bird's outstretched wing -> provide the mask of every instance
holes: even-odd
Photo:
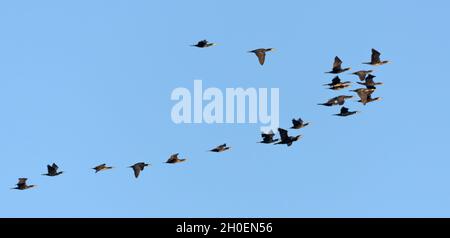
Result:
[[[178,160],[178,157],[179,153],[177,153],[172,155],[171,155],[169,159],[169,160],[174,161],[174,160]]]
[[[366,72],[364,71],[359,71],[354,73],[359,77],[360,81],[364,81],[366,76]]]
[[[263,65],[264,65],[265,61],[265,58],[266,54],[263,50],[259,50],[255,52],[255,53],[258,58],[260,64]]]
[[[138,178],[139,174],[140,174],[141,170],[140,166],[132,166],[132,168],[134,172],[135,177]]]
[[[18,181],[17,186],[20,186],[18,187],[25,185],[26,185],[27,178],[19,178]]]
[[[342,69],[341,68],[342,62],[338,56],[336,56],[333,64],[333,69],[334,71],[338,71]]]
[[[336,77],[332,79],[332,85],[336,85],[341,83],[341,79],[337,76]]]
[[[364,105],[368,102],[368,98],[373,92],[373,90],[369,89],[365,89],[357,91],[358,96],[360,97],[361,101]]]
[[[49,165],[47,165],[47,169],[48,173],[52,173],[51,172],[53,169],[53,167]]]
[[[274,135],[273,133],[265,134],[267,133],[262,133],[261,135],[264,141],[271,141],[273,139]]]
[[[93,168],[93,169],[98,170],[99,170],[105,167],[107,165],[104,163],[102,164],[101,164]]]
[[[299,120],[293,119],[292,120],[293,127],[297,127],[301,125],[301,122]]]
[[[382,62],[381,61],[380,59],[381,53],[376,50],[377,49],[372,49],[371,61],[373,64],[378,63]]]
[[[281,140],[284,141],[289,139],[288,132],[287,130],[280,128],[278,128],[278,131],[280,135]]]
[[[342,107],[340,111],[342,115],[343,114],[347,114],[349,111],[350,110],[346,107]]]
[[[342,105],[346,104],[345,103],[345,96],[339,96],[335,99],[337,100],[337,104]]]

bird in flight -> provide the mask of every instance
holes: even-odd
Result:
[[[179,153],[177,153],[172,155],[171,155],[167,161],[164,163],[173,164],[180,163],[185,161],[188,159],[179,159],[178,157]]]
[[[47,174],[43,174],[41,175],[50,176],[57,176],[63,173],[63,171],[60,171],[58,172],[59,167],[54,163],[51,165],[47,165]]]
[[[359,70],[361,71],[353,72],[352,75],[357,75],[359,77],[360,81],[364,81],[365,80],[367,75],[373,72],[373,70]]]
[[[215,152],[218,153],[223,152],[230,149],[231,148],[226,146],[228,145],[225,144],[221,144],[223,145],[220,145],[210,150],[211,152]]]
[[[380,97],[374,98],[371,97],[372,93],[376,90],[374,89],[361,88],[354,90],[350,90],[357,93],[360,98],[361,99],[357,102],[361,102],[364,106],[365,105],[370,102],[381,100],[381,98]]]
[[[149,164],[142,162],[138,162],[140,163],[137,163],[131,166],[128,167],[131,168],[132,168],[134,172],[135,178],[139,178],[138,177],[141,171],[143,171],[146,166],[149,166]]]
[[[342,66],[341,66],[343,62],[341,60],[338,56],[336,56],[334,61],[332,71],[327,72],[325,73],[335,74],[339,74],[346,71],[350,70],[352,68],[342,68]]]
[[[292,122],[293,126],[289,129],[300,129],[309,125],[309,122],[304,122],[301,118],[295,119],[296,118],[292,119]]]
[[[261,141],[258,143],[269,144],[279,141],[279,139],[274,139],[275,134],[273,133],[275,132],[271,131],[267,133],[261,133],[262,141]]]
[[[261,49],[256,49],[248,52],[250,53],[254,53],[257,57],[259,61],[260,65],[264,65],[265,62],[266,52],[274,51],[276,49],[272,48],[259,48]]]
[[[206,40],[202,40],[200,41],[196,44],[194,45],[190,45],[192,46],[200,48],[205,48],[217,45],[215,43],[211,43]]]
[[[373,78],[377,77],[371,74],[370,74],[366,77],[365,82],[356,82],[359,84],[363,85],[367,87],[367,89],[376,89],[376,85],[383,85],[383,83],[381,82],[374,82]]]
[[[349,99],[354,97],[352,96],[345,95],[341,95],[330,99],[325,103],[319,104],[317,105],[329,106],[340,105],[344,105],[346,99]]]
[[[351,82],[349,81],[341,82],[341,78],[340,80],[339,76],[337,76],[333,78],[331,83],[322,85],[325,86],[329,86],[329,89],[334,90],[339,90],[345,88],[350,87]]]
[[[27,178],[19,178],[18,181],[17,186],[14,188],[11,189],[24,190],[28,189],[38,186],[36,185],[27,185],[26,180],[27,182]]]
[[[340,109],[340,113],[338,114],[333,114],[336,116],[346,117],[354,114],[358,113],[358,111],[349,111],[349,109],[345,107],[343,107]]]
[[[375,49],[372,49],[371,62],[367,62],[362,64],[366,64],[374,66],[378,66],[386,64],[390,62],[390,61],[387,60],[381,61],[380,57],[381,55],[381,53]]]
[[[91,168],[95,170],[95,173],[97,173],[101,171],[112,169],[114,167],[108,166],[105,165],[107,164],[102,164],[97,166],[93,168]]]
[[[280,128],[278,128],[278,131],[280,135],[281,141],[280,141],[274,144],[276,145],[279,144],[286,144],[288,147],[292,145],[294,143],[292,142],[298,141],[301,137],[301,135],[294,136],[290,136],[288,135],[288,131],[284,129]]]

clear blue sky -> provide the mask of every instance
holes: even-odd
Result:
[[[447,75],[450,35],[448,30],[450,2],[445,1],[271,1],[69,1],[1,1],[0,6],[0,144],[0,217],[423,217],[450,217],[450,202],[449,112],[446,98],[448,81]],[[281,127],[288,127],[293,116],[313,122],[311,126],[303,130],[304,139],[290,147],[257,144],[260,125],[174,125],[170,118],[172,90],[177,87],[192,88],[194,79],[202,79],[205,87],[280,87]],[[327,108],[315,105],[337,94],[321,86],[333,77],[322,72],[329,70],[334,56],[339,55],[346,65],[359,69],[369,69],[360,64],[370,59],[370,48],[376,48],[393,63],[376,69],[377,80],[386,83],[375,93],[384,99],[364,107],[351,100],[348,106],[363,113],[349,118],[332,117],[339,107]],[[245,52],[260,47],[275,47],[278,51],[270,52],[263,68],[258,64],[255,56]],[[42,177],[47,164],[55,162],[67,173],[57,178]],[[136,180],[128,166],[141,160],[153,164]],[[19,177],[28,177],[31,184],[39,184],[38,188],[26,191],[11,190]],[[186,163],[172,166],[161,163],[176,151],[190,160]],[[208,49],[196,49],[188,45],[205,38],[220,45]],[[211,154],[204,151],[225,142],[234,148],[222,154]],[[116,166],[114,170],[96,174],[90,168],[104,162]],[[356,81],[356,77],[344,74],[342,79]]]

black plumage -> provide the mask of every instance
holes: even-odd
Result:
[[[374,82],[373,78],[377,77],[371,74],[370,74],[366,77],[365,82],[356,82],[359,84],[363,85],[367,87],[367,89],[376,89],[376,86],[379,85],[383,85],[383,83],[381,82]]]
[[[385,60],[383,61],[380,59],[381,53],[375,49],[372,49],[371,61],[369,62],[364,63],[362,64],[366,64],[374,66],[378,66],[386,64],[390,62],[391,61]]]
[[[317,105],[329,106],[340,105],[344,105],[346,99],[349,99],[354,97],[352,96],[345,95],[342,95],[335,97],[328,100],[327,102],[319,104]]]
[[[36,185],[27,185],[27,178],[19,178],[18,180],[18,184],[17,182],[16,187],[15,187],[11,189],[24,190],[28,189],[38,186]]]
[[[342,63],[343,63],[341,59],[337,56],[336,56],[334,61],[332,70],[328,72],[325,73],[338,74],[339,74],[346,71],[350,70],[352,68],[342,68]]]
[[[373,70],[359,70],[361,71],[354,72],[351,74],[356,75],[359,77],[360,81],[364,81],[365,80],[367,75],[373,72]]]
[[[294,143],[292,142],[298,141],[301,137],[301,135],[294,136],[290,136],[288,135],[288,131],[284,129],[280,128],[278,128],[278,131],[280,135],[281,140],[279,142],[275,143],[276,145],[279,144],[284,144],[288,146],[288,147],[292,145]]]
[[[232,147],[229,147],[225,144],[221,144],[223,145],[220,145],[210,150],[211,152],[215,152],[218,153],[226,151],[230,149]]]
[[[296,118],[292,119],[292,127],[289,129],[300,129],[305,127],[309,125],[309,122],[304,122],[301,118],[295,119]]]
[[[43,175],[50,176],[57,176],[63,173],[63,171],[58,171],[59,167],[54,163],[51,165],[47,165],[47,174],[43,174]]]
[[[188,159],[179,159],[178,157],[179,153],[178,153],[171,155],[167,161],[165,163],[171,164],[182,163],[180,162],[184,162]]]
[[[99,165],[93,168],[91,168],[95,170],[95,173],[97,173],[101,171],[112,169],[114,167],[108,166],[107,167],[105,163],[100,165]]]
[[[381,99],[380,97],[374,98],[371,97],[372,93],[376,90],[374,89],[361,88],[354,90],[350,90],[357,93],[360,98],[361,99],[357,102],[361,102],[364,106],[365,105],[370,102],[377,101]]]
[[[327,84],[324,84],[324,86],[329,86],[329,89],[334,90],[339,90],[345,88],[350,87],[351,82],[349,81],[342,82],[338,75],[337,76],[333,78],[331,83]]]
[[[215,43],[211,43],[206,40],[202,40],[200,41],[196,44],[194,45],[190,45],[192,46],[200,48],[205,48],[217,45]]]
[[[340,109],[340,113],[336,114],[333,115],[338,116],[345,117],[358,113],[358,111],[349,111],[349,109],[345,107],[343,107]]]
[[[264,48],[259,48],[261,49],[256,49],[248,52],[250,53],[254,53],[257,57],[260,64],[260,65],[264,65],[265,62],[266,52],[274,51],[276,49],[272,48],[268,48],[266,49]]]
[[[140,162],[135,164],[131,166],[128,166],[133,169],[135,178],[138,178],[140,174],[140,172],[144,170],[145,167],[149,166],[149,164],[142,162]]]
[[[274,139],[275,133],[274,135],[273,131],[271,131],[267,133],[261,133],[262,141],[261,141],[258,143],[269,144],[279,141],[279,139]]]

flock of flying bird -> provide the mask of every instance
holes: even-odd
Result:
[[[378,85],[382,85],[383,83],[374,81],[375,76],[371,74],[374,70],[361,70],[350,74],[360,77],[357,83],[366,87],[349,91],[356,92],[360,99],[359,101],[364,105],[371,102],[382,99],[380,97],[372,98],[372,95]],[[261,133],[262,139],[259,143],[268,144],[283,144],[290,146],[301,138],[301,135],[293,136],[289,136],[288,131],[282,128],[278,128],[280,139],[274,139],[275,134],[271,131],[267,133]],[[342,106],[340,112],[333,115],[345,117],[358,113],[358,111],[351,111],[346,107],[343,106],[346,100],[354,97],[347,95],[340,95],[330,99],[326,103],[317,104],[330,107],[336,105]],[[337,91],[351,86],[351,81],[342,82],[339,76],[335,76],[329,84],[323,84],[331,89]],[[381,53],[374,49],[372,49],[371,61],[363,64],[374,66],[379,66],[389,63],[389,61],[380,59]],[[260,65],[264,65],[267,52],[274,51],[274,48],[260,48],[248,52],[253,53],[257,56]],[[332,70],[325,73],[334,74],[339,74],[351,70],[351,68],[342,68],[342,62],[340,58],[336,56],[333,65]],[[59,167],[54,163],[51,165],[47,165],[47,173],[42,175],[53,177],[63,174],[63,171],[58,171]],[[135,178],[138,178],[141,172],[146,167],[150,165],[144,162],[140,162],[128,167],[133,169]],[[27,184],[27,178],[19,178],[15,188],[11,189],[24,190],[37,186]],[[310,122],[304,122],[301,118],[295,119],[292,119],[292,125],[291,129],[297,130],[308,126]],[[178,153],[170,156],[165,163],[170,164],[182,163],[188,159],[180,159]],[[200,48],[206,48],[217,45],[206,40],[202,40],[192,46]],[[208,151],[218,153],[227,151],[231,148],[226,144],[222,144]],[[96,173],[114,168],[105,164],[101,164],[92,168]]]
[[[384,84],[383,83],[374,81],[375,76],[371,74],[374,70],[361,70],[350,74],[358,76],[361,82],[357,82],[358,84],[366,86],[355,90],[350,90],[358,95],[360,99],[359,102],[365,105],[368,103],[380,100],[382,98],[378,97],[372,98],[372,94],[376,91],[376,86]],[[297,141],[302,137],[301,135],[293,136],[289,136],[288,131],[282,128],[277,128],[281,139],[274,139],[275,134],[272,130],[268,133],[262,133],[261,135],[263,139],[260,143],[271,144],[285,144],[290,147],[296,140]],[[358,111],[350,111],[348,107],[343,106],[346,100],[354,97],[350,95],[340,95],[329,99],[326,103],[317,104],[330,107],[337,105],[342,106],[338,114],[334,114],[335,116],[346,117],[358,113]],[[342,82],[339,76],[335,76],[330,83],[322,85],[330,87],[327,89],[335,90],[335,91],[350,87],[352,82],[348,81]],[[371,61],[362,64],[374,66],[380,66],[389,63],[389,61],[380,59],[381,53],[375,49],[372,49]],[[339,74],[351,70],[351,68],[342,68],[342,61],[337,55],[334,60],[333,66],[331,71],[324,73],[333,74]],[[249,52],[255,53],[258,58],[261,65],[264,64],[266,52],[273,51],[273,47],[266,49],[257,49]],[[309,122],[304,122],[301,118],[295,119],[295,117],[292,121],[293,126],[289,129],[300,129],[309,125]]]

